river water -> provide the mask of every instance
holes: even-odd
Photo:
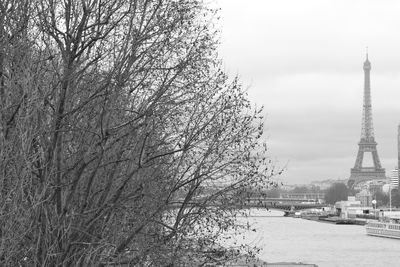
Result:
[[[400,240],[394,239],[367,236],[365,230],[364,226],[350,225],[337,225],[306,220],[297,218],[283,217],[283,213],[279,211],[249,210],[250,217],[241,219],[248,221],[252,228],[256,228],[256,232],[251,231],[246,234],[244,239],[241,238],[240,242],[252,245],[257,245],[262,248],[258,258],[267,262],[299,262],[316,264],[320,267],[331,266],[335,266],[344,267],[349,266],[353,267],[358,266],[380,266],[384,267],[391,266],[400,266]]]

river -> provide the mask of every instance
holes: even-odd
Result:
[[[364,226],[350,225],[338,225],[295,218],[283,217],[283,213],[279,211],[250,210],[250,217],[241,219],[248,221],[252,227],[256,229],[256,233],[251,231],[246,234],[244,239],[241,238],[241,242],[253,245],[257,245],[262,248],[258,258],[267,262],[299,262],[316,264],[320,267],[340,266],[338,267],[372,266],[377,267],[400,266],[400,240],[394,239],[367,236],[365,230]]]

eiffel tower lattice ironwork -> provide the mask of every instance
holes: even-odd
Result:
[[[362,122],[361,139],[358,145],[359,147],[355,164],[351,171],[351,175],[348,181],[349,187],[352,187],[358,183],[371,180],[382,179],[386,179],[385,173],[385,169],[381,165],[378,154],[377,149],[377,143],[375,142],[373,125],[372,116],[371,95],[370,82],[370,76],[371,64],[368,59],[368,53],[366,59],[363,66],[364,72],[364,94],[363,105]],[[364,154],[369,151],[372,155],[373,167],[364,167],[363,164]]]

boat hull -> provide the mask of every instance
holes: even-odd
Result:
[[[366,232],[368,235],[382,237],[400,239],[400,224],[389,223],[379,222],[375,222],[371,223],[366,224]]]

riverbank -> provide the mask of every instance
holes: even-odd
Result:
[[[318,265],[299,262],[276,262],[274,263],[263,261],[259,259],[248,260],[245,258],[237,260],[236,260],[225,265],[223,266],[230,267],[318,267]]]
[[[305,216],[300,218],[303,218],[301,219],[311,220],[319,222],[335,224],[344,225],[358,225],[363,226],[367,224],[367,220],[365,219],[361,219],[357,218],[353,219],[347,219],[341,218],[337,216],[333,216],[329,217],[325,216]]]
[[[292,212],[285,211],[284,213],[284,217],[289,217],[298,218],[320,222],[336,224],[360,225],[362,226],[366,225],[368,220],[364,218],[344,218],[330,214],[317,212],[308,213],[308,212],[304,213]]]

